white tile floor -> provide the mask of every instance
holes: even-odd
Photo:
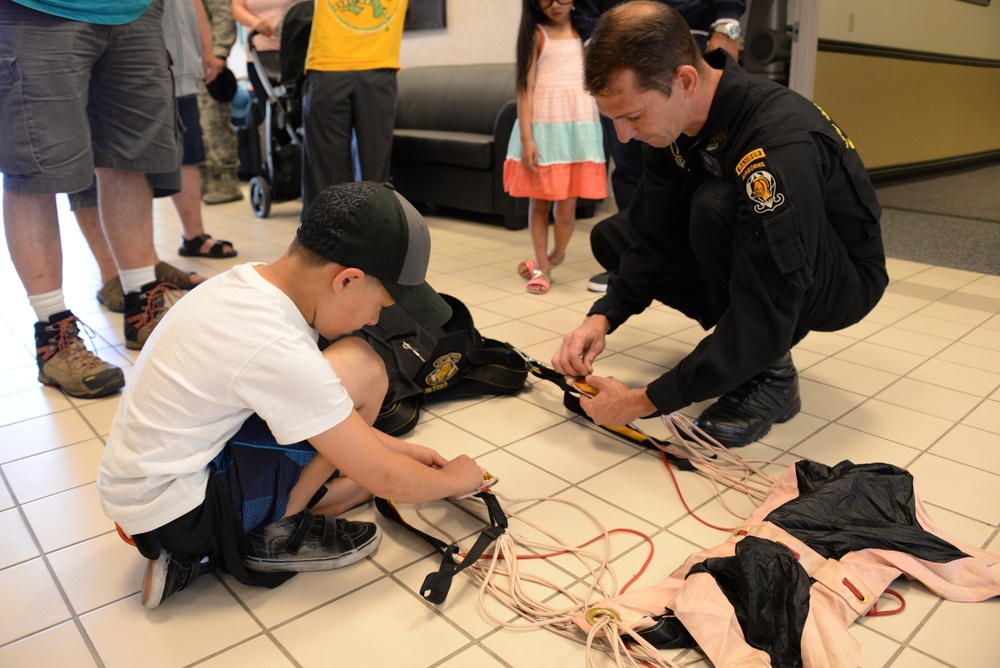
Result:
[[[585,666],[582,647],[551,632],[499,629],[480,612],[470,580],[460,576],[444,606],[430,606],[416,592],[424,575],[437,568],[425,545],[382,520],[386,537],[375,557],[337,572],[302,574],[276,590],[254,590],[225,577],[204,577],[155,611],[145,612],[137,602],[143,559],[119,539],[96,505],[96,468],[118,399],[80,401],[37,384],[32,347],[32,314],[9,260],[2,260],[0,364],[0,666],[312,666],[347,665],[463,668],[467,666]],[[934,517],[962,540],[1000,552],[1000,277],[890,260],[891,287],[878,307],[863,322],[842,332],[809,335],[794,352],[802,377],[803,413],[740,454],[786,464],[805,456],[825,463],[886,461],[910,469]],[[518,397],[442,404],[426,414],[411,438],[439,449],[446,457],[468,452],[503,479],[497,490],[511,497],[555,497],[584,503],[606,523],[651,533],[657,552],[637,587],[660,581],[690,553],[726,538],[689,518],[656,457],[569,417],[551,386],[535,383]],[[548,361],[563,333],[579,322],[595,296],[585,290],[586,279],[598,270],[585,242],[593,221],[581,221],[567,263],[556,271],[554,289],[545,296],[528,296],[513,269],[529,250],[528,234],[481,223],[431,216],[433,285],[466,301],[484,334],[512,342],[537,359]],[[1000,600],[971,604],[943,602],[919,585],[896,582],[908,605],[901,615],[866,619],[851,629],[862,646],[862,666],[995,666],[1000,662]],[[643,384],[680,359],[702,334],[678,313],[658,306],[630,322],[611,338],[598,372]],[[103,310],[93,297],[100,278],[69,212],[62,208],[68,304],[97,332],[101,355],[128,370],[136,355],[122,346],[121,317]],[[293,235],[299,203],[278,204],[269,220],[255,219],[246,201],[205,208],[210,233],[235,241],[242,261],[275,259]],[[177,257],[178,227],[169,203],[156,202],[157,240],[162,259],[212,275],[236,261],[198,261]],[[527,514],[570,540],[583,540],[593,529],[566,506],[543,502]],[[703,517],[733,523],[699,477],[681,472],[678,479],[686,497]],[[620,581],[628,580],[645,554],[636,540],[615,537],[611,546]],[[424,509],[445,527],[464,538],[478,526],[466,513],[444,501]],[[560,560],[523,566],[571,584],[580,570]],[[377,513],[368,506],[353,513],[372,520]],[[688,652],[680,660],[698,662],[699,655]]]

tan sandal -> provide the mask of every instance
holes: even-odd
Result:
[[[543,294],[548,292],[551,286],[551,282],[546,273],[536,269],[536,270],[532,272],[532,276],[526,285],[527,292],[531,294]]]

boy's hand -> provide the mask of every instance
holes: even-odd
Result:
[[[478,491],[483,485],[483,475],[482,470],[474,460],[465,455],[460,455],[444,465],[442,471],[455,480],[456,486],[454,492],[448,496],[462,496],[474,491]]]
[[[447,463],[446,459],[436,451],[430,448],[417,444],[410,443],[410,450],[408,454],[415,460],[427,466],[438,468],[443,468]]]

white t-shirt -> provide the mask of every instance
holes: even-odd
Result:
[[[317,347],[318,334],[307,323],[292,301],[279,289],[261,277],[251,264],[243,264],[205,282],[171,308],[149,338],[138,358],[116,414],[101,463],[97,484],[102,510],[129,534],[138,534],[158,528],[202,504],[209,474],[207,466],[254,411],[266,421],[278,442],[288,444],[314,437],[346,419],[354,405],[334,371]]]

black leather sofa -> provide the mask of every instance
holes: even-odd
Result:
[[[528,199],[510,197],[503,189],[503,166],[509,138],[517,115],[514,63],[411,67],[400,70],[398,77],[398,94],[390,173],[397,190],[411,201],[485,214],[502,222],[509,230],[527,227]],[[596,202],[582,199],[578,207],[578,218],[593,216]]]

